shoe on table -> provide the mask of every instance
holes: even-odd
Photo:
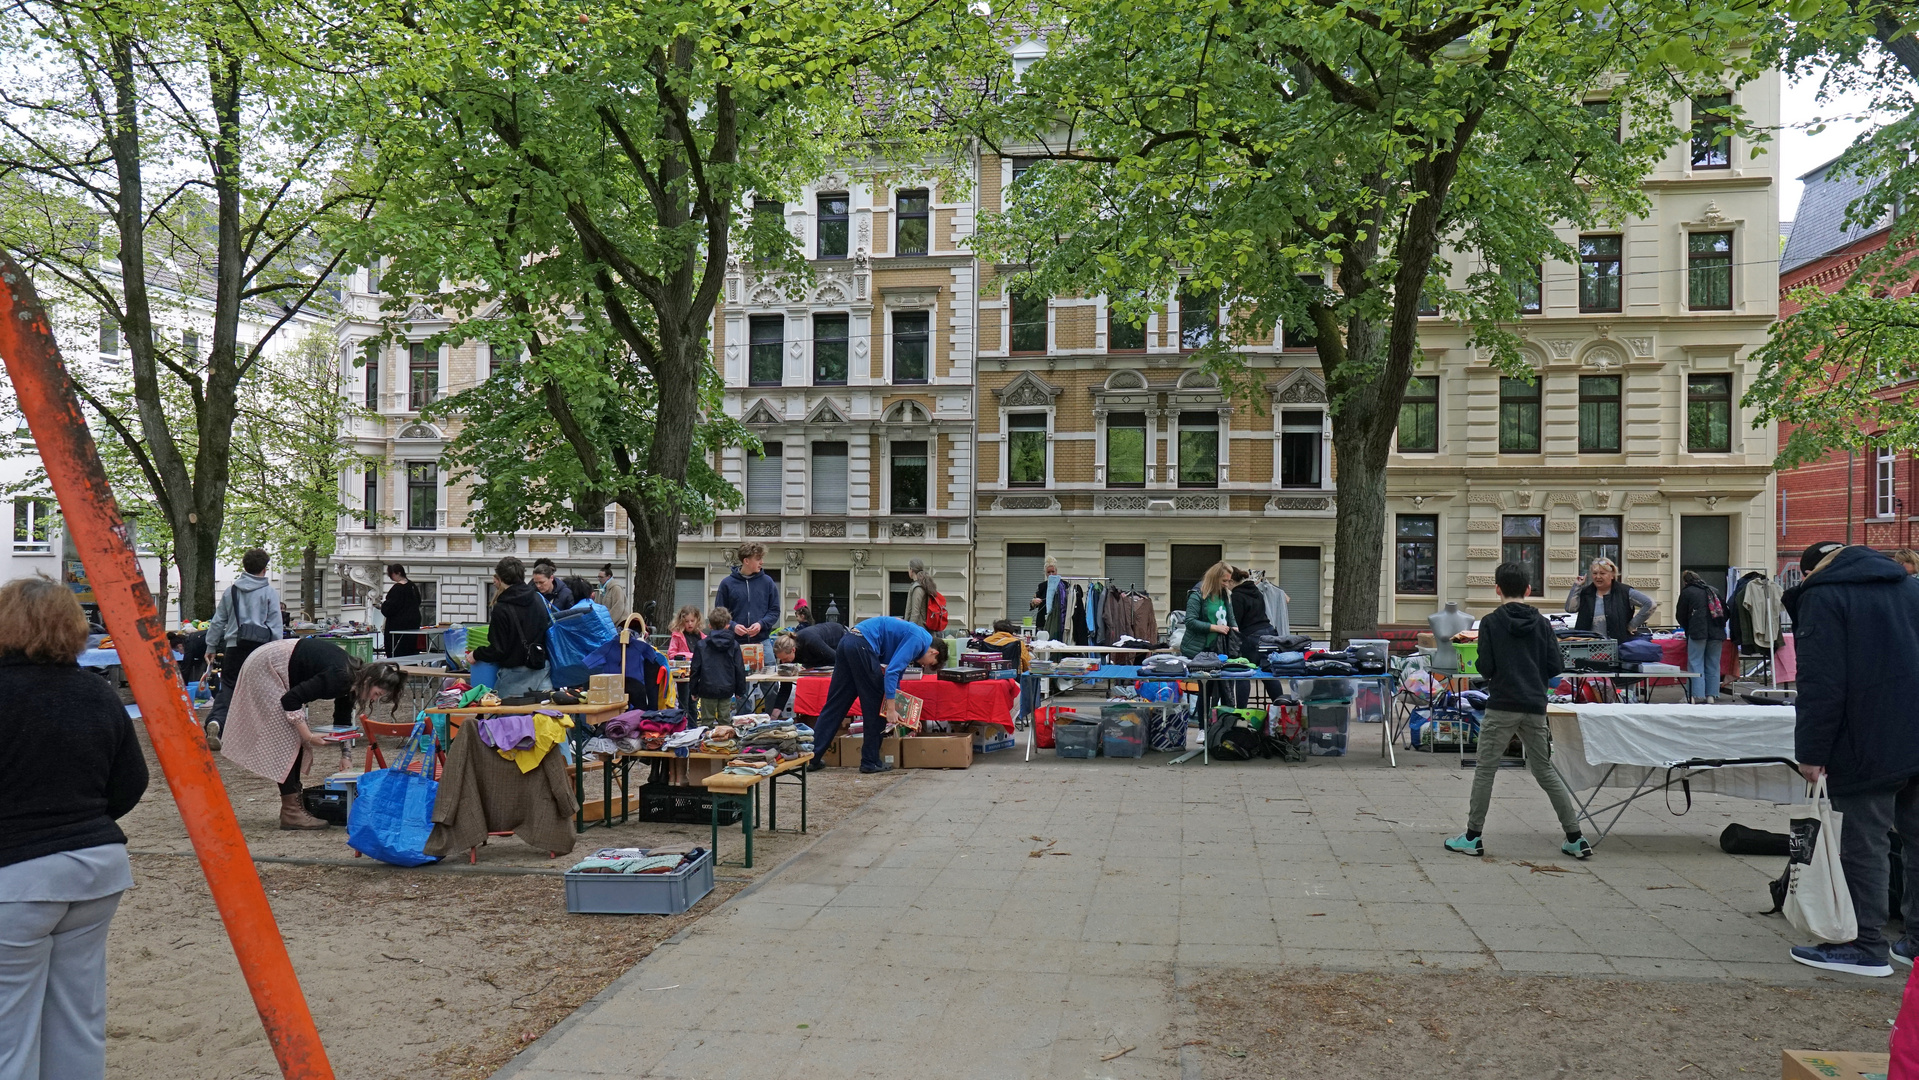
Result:
[[[1892,944],[1890,951],[1890,957],[1893,962],[1909,967],[1914,967],[1915,957],[1919,957],[1919,941],[1909,935]]]
[[[1590,859],[1594,853],[1594,849],[1591,843],[1583,836],[1575,840],[1562,843],[1561,852],[1578,860]]]
[[[1484,855],[1483,838],[1469,838],[1464,834],[1444,840],[1444,846],[1447,851],[1478,857]]]
[[[1791,959],[1804,965],[1823,970],[1849,973],[1869,977],[1884,977],[1892,975],[1893,969],[1887,960],[1876,956],[1853,942],[1793,947],[1790,951]]]
[[[860,772],[865,774],[881,773],[894,770],[895,766],[889,763],[881,763],[874,766],[860,765]]]

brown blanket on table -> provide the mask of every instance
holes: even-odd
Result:
[[[448,856],[483,844],[489,832],[511,832],[538,851],[569,853],[576,843],[572,819],[578,808],[560,748],[553,748],[534,770],[525,773],[479,739],[477,726],[469,724],[448,748],[433,814],[434,827],[424,849],[428,855]]]

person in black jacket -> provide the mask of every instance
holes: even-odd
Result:
[[[1263,596],[1248,570],[1237,567],[1232,570],[1231,602],[1240,646],[1236,656],[1252,661],[1256,666],[1264,661],[1264,655],[1259,652],[1258,645],[1262,638],[1276,636]],[[1250,680],[1232,684],[1236,707],[1245,707],[1250,697]],[[1277,683],[1269,680],[1269,693],[1278,693]]]
[[[1919,953],[1919,859],[1905,859],[1905,936],[1889,947],[1883,930],[1889,915],[1890,830],[1908,838],[1919,837],[1919,583],[1896,562],[1871,548],[1827,541],[1808,548],[1800,561],[1805,580],[1784,593],[1783,602],[1792,618],[1798,655],[1795,756],[1807,781],[1826,780],[1833,809],[1843,814],[1839,851],[1858,926],[1858,936],[1853,942],[1795,947],[1789,953],[1795,961],[1817,968],[1871,976],[1890,975],[1889,958],[1910,967]]]
[[[784,632],[775,636],[773,644],[776,663],[796,663],[808,668],[832,666],[838,645],[848,630],[842,623],[820,623],[806,626],[796,631]]]
[[[1688,669],[1699,674],[1689,682],[1688,699],[1690,703],[1710,704],[1717,701],[1726,635],[1725,606],[1714,589],[1697,573],[1687,570],[1682,573],[1682,588],[1675,607],[1675,616],[1687,639]],[[1719,614],[1712,614],[1716,606]]]
[[[404,566],[396,563],[386,566],[386,573],[391,584],[380,605],[380,610],[385,621],[386,656],[391,657],[416,655],[422,651],[419,635],[397,635],[396,631],[419,629],[422,625],[422,600],[419,588],[408,579]]]
[[[1523,602],[1530,593],[1531,572],[1519,563],[1507,562],[1495,568],[1495,587],[1504,603],[1480,622],[1477,671],[1489,681],[1487,707],[1478,738],[1478,758],[1465,834],[1444,841],[1446,850],[1474,856],[1484,855],[1481,835],[1503,751],[1516,733],[1520,738],[1529,770],[1550,800],[1566,837],[1560,851],[1577,859],[1591,858],[1593,847],[1583,836],[1577,805],[1550,760],[1550,743],[1546,713],[1548,680],[1563,670],[1563,657],[1552,625],[1533,605]]]
[[[61,583],[39,575],[10,582],[0,589],[0,692],[10,704],[0,720],[0,879],[0,1073],[46,1077],[99,1077],[105,1075],[106,953],[108,928],[123,892],[132,885],[126,835],[116,823],[141,800],[150,779],[133,724],[111,685],[75,664],[90,632],[87,619],[73,594]],[[39,1069],[16,1072],[4,1066],[23,1052]]]
[[[690,678],[692,692],[698,701],[699,723],[710,725],[730,723],[735,700],[747,693],[746,671],[740,646],[730,628],[733,615],[725,607],[718,607],[709,612],[707,633],[693,651]]]
[[[552,621],[543,597],[525,582],[525,566],[517,557],[507,556],[497,562],[493,578],[498,591],[490,614],[487,644],[473,650],[473,660],[498,666],[492,689],[504,699],[552,689],[547,668],[546,633]]]

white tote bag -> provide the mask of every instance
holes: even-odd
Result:
[[[1791,851],[1783,913],[1791,924],[1808,935],[1828,943],[1848,943],[1859,936],[1856,917],[1840,859],[1840,840],[1843,815],[1831,808],[1825,777],[1809,785],[1807,802],[1794,805],[1791,811]]]

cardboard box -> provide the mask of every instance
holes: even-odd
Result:
[[[856,768],[860,765],[864,736],[843,735],[836,738],[831,746],[827,748],[824,759],[827,766]],[[881,761],[899,767],[901,739],[896,736],[889,736],[882,740],[880,750]]]
[[[1889,1070],[1889,1054],[1784,1050],[1782,1054],[1782,1080],[1886,1080]]]
[[[989,737],[981,733],[975,733],[973,737],[972,752],[975,756],[1014,748],[1017,742],[1012,734],[1001,729],[995,728],[998,733]]]
[[[955,735],[931,735],[906,738],[900,742],[900,766],[904,768],[942,768],[963,769],[971,766],[973,738],[968,734]]]

